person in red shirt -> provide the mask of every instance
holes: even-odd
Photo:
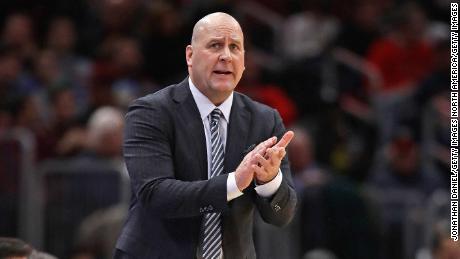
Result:
[[[379,84],[370,89],[376,114],[377,123],[378,123],[382,142],[386,142],[403,119],[404,115],[402,111],[407,110],[402,106],[408,104],[408,99],[422,79],[430,74],[433,68],[434,58],[434,54],[432,48],[424,38],[423,38],[426,26],[426,18],[422,9],[417,5],[413,3],[408,3],[396,10],[391,17],[392,19],[388,33],[384,36],[376,40],[371,46],[367,55],[367,59],[381,78]]]

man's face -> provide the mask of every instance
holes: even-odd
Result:
[[[242,76],[244,68],[244,51],[243,34],[238,24],[230,19],[218,19],[205,24],[199,30],[192,45],[187,46],[186,53],[187,63],[192,81],[201,92],[217,105],[225,100],[235,88]]]

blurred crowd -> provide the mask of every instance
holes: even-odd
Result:
[[[37,166],[49,160],[82,158],[111,160],[122,165],[123,115],[131,100],[183,80],[187,76],[184,47],[189,43],[193,25],[201,16],[214,11],[224,11],[233,15],[239,20],[245,33],[246,69],[237,90],[278,110],[287,128],[293,129],[296,135],[288,150],[293,175],[300,200],[296,220],[281,233],[262,222],[257,222],[256,241],[259,258],[337,258],[341,259],[460,258],[460,245],[449,240],[450,134],[450,71],[450,1],[436,0],[405,1],[401,0],[254,0],[250,1],[206,0],[88,0],[70,1],[48,0],[0,1],[0,135],[19,129],[30,131],[35,143],[33,164]],[[63,258],[110,258],[113,241],[125,216],[125,203],[87,218],[74,233],[73,242],[65,249],[55,251],[45,242],[44,250]],[[16,236],[18,231],[0,223],[0,236]],[[0,194],[6,197],[4,188]]]

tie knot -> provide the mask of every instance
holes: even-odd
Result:
[[[222,111],[221,113],[220,109],[216,108],[211,112],[210,117],[211,115],[211,122],[213,123],[217,123],[221,117],[222,115],[223,117]]]

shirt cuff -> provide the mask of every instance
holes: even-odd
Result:
[[[230,201],[244,194],[240,191],[236,183],[235,174],[236,173],[232,172],[228,174],[227,183],[227,201]]]
[[[276,193],[280,186],[282,181],[282,174],[281,170],[279,170],[277,176],[269,182],[262,185],[257,185],[255,188],[256,191],[258,195],[266,198],[270,197],[274,194]]]

